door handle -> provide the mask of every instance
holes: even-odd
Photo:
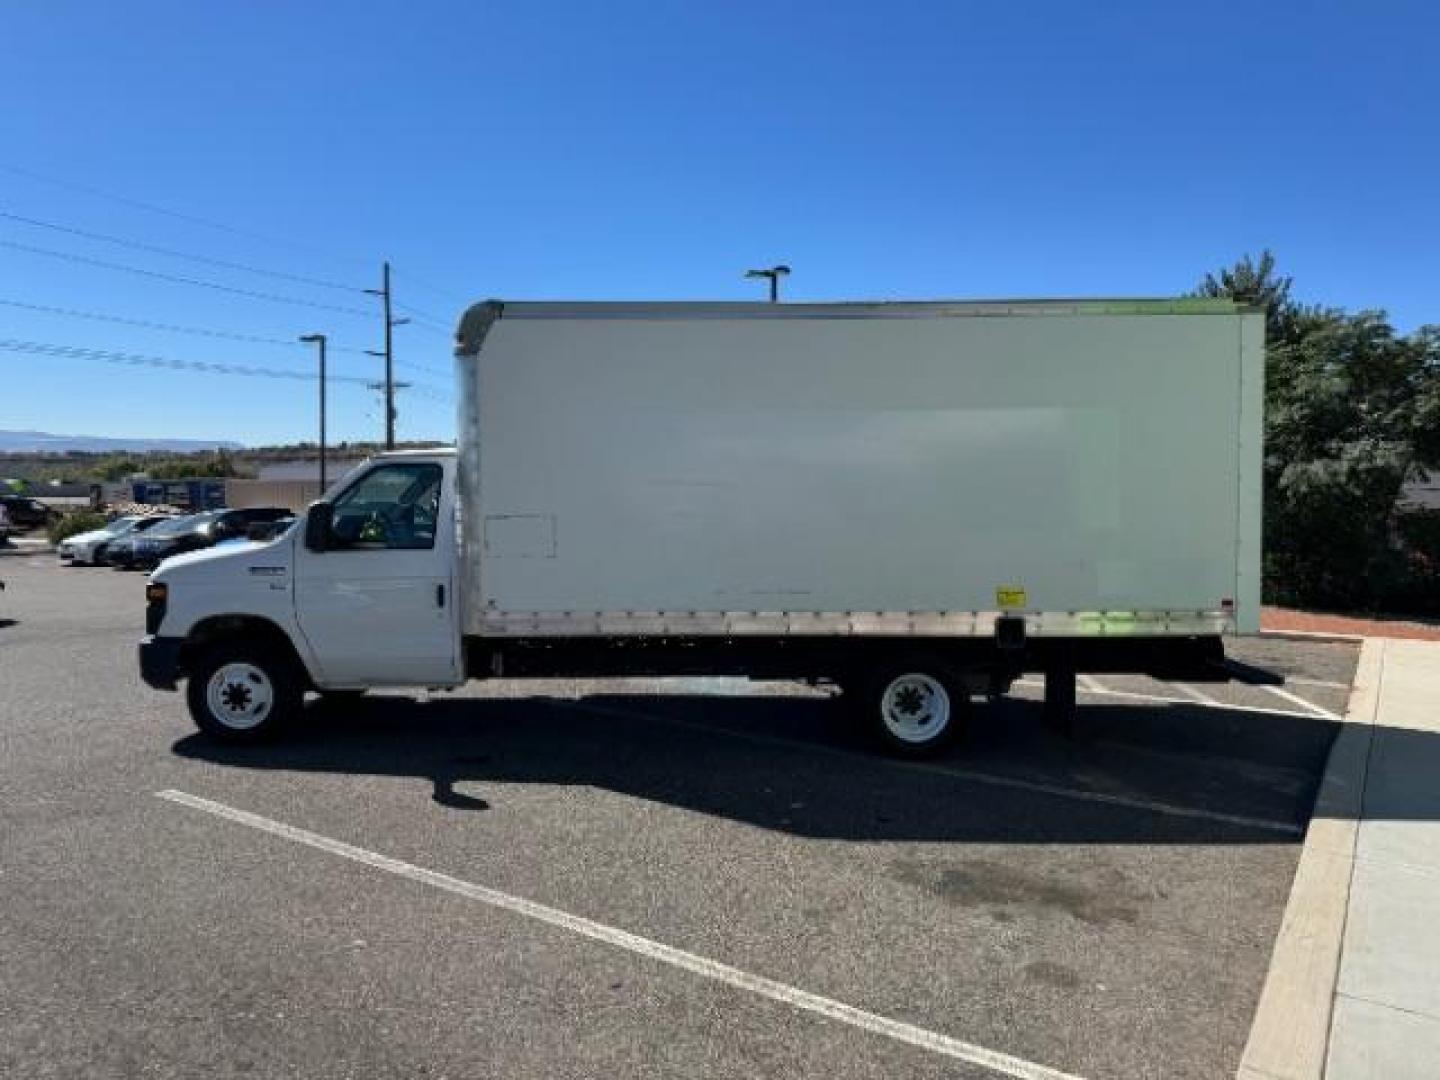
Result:
[[[436,585],[436,598],[437,606],[443,608],[445,605],[445,585],[442,583]]]

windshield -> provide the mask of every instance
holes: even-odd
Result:
[[[117,519],[111,522],[100,530],[114,535],[119,535],[129,531],[134,528],[135,524],[141,519],[136,516],[126,516]]]

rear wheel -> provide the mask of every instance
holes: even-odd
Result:
[[[271,650],[237,642],[217,644],[205,652],[189,673],[187,688],[187,704],[197,726],[208,734],[231,742],[255,742],[271,737],[298,712],[302,699],[302,688],[292,663],[286,658]]]
[[[866,725],[873,737],[888,751],[899,756],[924,757],[938,753],[963,732],[969,708],[969,699],[963,684],[948,667],[929,657],[917,657],[883,665],[873,673],[860,697],[860,705]]]

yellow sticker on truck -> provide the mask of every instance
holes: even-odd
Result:
[[[1015,585],[998,585],[995,592],[997,607],[1001,610],[1023,608],[1027,607],[1027,598],[1025,589],[1021,586]]]

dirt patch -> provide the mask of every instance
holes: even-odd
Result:
[[[1271,631],[1340,634],[1436,641],[1440,641],[1440,624],[1395,618],[1379,617],[1375,618],[1308,612],[1272,607],[1262,607],[1261,629]]]

